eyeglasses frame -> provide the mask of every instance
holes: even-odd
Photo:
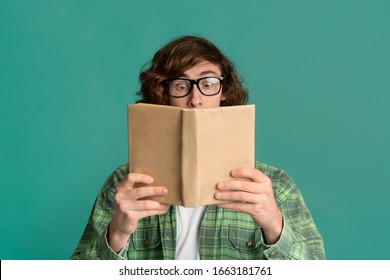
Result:
[[[194,84],[196,85],[200,93],[205,96],[214,96],[220,93],[222,86],[222,82],[224,79],[224,77],[222,76],[206,76],[208,77],[204,77],[197,79],[177,78],[163,81],[167,84],[168,88],[168,91],[171,96],[175,98],[182,98],[187,96],[191,93]],[[217,93],[209,95],[203,93],[199,86],[199,81],[206,79],[208,78],[217,78],[220,82],[220,87]],[[169,83],[175,80],[184,80],[189,82],[190,84],[190,88],[188,91],[188,93],[182,96],[178,96],[172,95],[172,93],[170,91]]]

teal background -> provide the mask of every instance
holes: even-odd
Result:
[[[389,104],[390,82],[390,1],[315,1],[90,1],[0,1],[0,259],[65,259],[70,256],[82,233],[97,193],[111,171],[127,160],[126,105],[134,102],[140,69],[160,47],[176,36],[190,34],[205,36],[221,48],[235,63],[251,94],[250,103],[256,104],[256,159],[285,169],[299,186],[324,238],[328,259],[390,259],[389,187],[388,172],[390,124]]]

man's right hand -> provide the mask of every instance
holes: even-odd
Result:
[[[163,186],[151,186],[154,180],[151,176],[137,173],[130,173],[122,179],[122,181],[115,187],[116,191],[115,198],[115,207],[113,216],[108,229],[108,243],[112,250],[117,253],[126,245],[130,236],[136,229],[138,220],[148,216],[159,215],[166,213],[171,205],[162,204],[155,201],[144,199],[153,196],[162,196],[167,194],[168,192],[167,188]],[[141,184],[141,187],[135,187],[135,184]]]

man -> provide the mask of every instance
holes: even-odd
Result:
[[[153,174],[128,173],[128,164],[122,165],[111,174],[99,194],[80,242],[71,259],[323,259],[325,256],[322,238],[300,193],[293,181],[284,171],[256,161],[255,168],[239,168],[231,171],[231,176],[239,180],[218,182],[215,199],[228,202],[220,204],[190,208],[162,204],[146,198],[153,196],[162,196],[167,194],[166,186],[153,186]],[[141,98],[140,102],[201,109],[246,104],[248,92],[243,88],[232,64],[216,46],[203,38],[192,36],[178,37],[158,51],[149,65],[140,75],[141,88],[138,94]],[[134,188],[134,184],[144,184],[139,188]]]

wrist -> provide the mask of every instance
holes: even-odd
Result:
[[[283,217],[281,213],[275,221],[275,223],[270,227],[265,229],[265,228],[262,229],[265,242],[266,245],[273,245],[279,241],[283,228]]]
[[[107,234],[107,241],[109,246],[114,252],[118,254],[126,245],[128,243],[131,233],[124,233],[117,230],[114,227],[111,222],[108,227]]]

